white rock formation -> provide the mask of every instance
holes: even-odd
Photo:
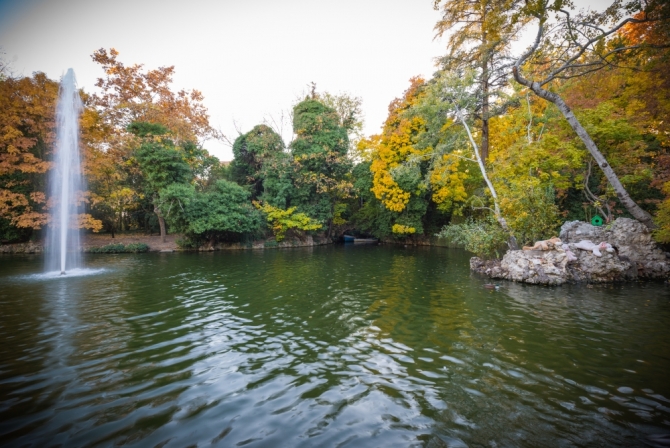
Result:
[[[639,278],[667,278],[670,274],[670,261],[654,242],[646,227],[637,221],[625,218],[619,218],[608,227],[596,227],[587,223],[576,221],[565,223],[561,229],[560,238],[563,243],[558,245],[552,250],[526,250],[508,251],[501,261],[484,261],[476,257],[470,260],[471,269],[490,277],[534,284],[559,285],[569,281],[606,282],[632,280]]]

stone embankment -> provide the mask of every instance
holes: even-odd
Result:
[[[0,254],[34,254],[43,252],[43,246],[41,243],[29,242],[28,243],[6,244],[0,245]]]
[[[173,252],[181,250],[176,241],[184,236],[175,234],[167,235],[164,243],[159,235],[127,234],[116,235],[115,239],[107,234],[84,234],[81,243],[83,252],[94,248],[101,247],[111,244],[122,244],[127,245],[141,243],[146,244],[151,252]],[[287,239],[279,243],[273,240],[262,240],[246,243],[226,243],[206,244],[194,250],[201,251],[258,249],[298,247],[324,245],[330,243],[330,239],[308,235],[301,239]],[[0,254],[38,254],[44,251],[43,242],[27,242],[29,243],[10,244],[0,245]]]
[[[508,251],[502,260],[484,261],[474,256],[470,261],[471,270],[495,278],[534,284],[559,285],[568,282],[577,282],[584,281],[593,283],[636,280],[641,278],[654,279],[667,279],[670,275],[670,259],[654,242],[647,228],[636,220],[620,217],[609,226],[597,227],[587,223],[578,221],[567,222],[561,227],[560,243],[545,245],[545,250],[524,250]]]
[[[201,251],[235,250],[259,249],[280,248],[307,247],[330,244],[331,240],[326,238],[308,235],[301,239],[297,238],[289,239],[288,238],[280,242],[276,242],[275,240],[261,240],[245,243],[226,243],[206,244],[201,246],[196,250]]]

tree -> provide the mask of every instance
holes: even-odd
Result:
[[[426,82],[419,77],[410,79],[411,84],[402,97],[394,100],[389,106],[389,113],[381,133],[360,142],[359,147],[365,158],[369,158],[372,177],[372,191],[377,199],[393,216],[390,226],[392,233],[400,237],[424,233],[424,220],[430,205],[430,185],[428,170],[434,147],[430,145],[416,145],[420,136],[426,133],[426,119],[420,114],[413,113],[413,109],[421,102],[426,92]],[[386,216],[383,214],[377,217],[385,220]]]
[[[336,95],[327,92],[318,96],[319,100],[329,107],[335,110],[339,117],[339,123],[347,132],[349,141],[350,149],[354,149],[363,136],[363,130],[364,124],[362,106],[362,99],[359,97],[355,97],[345,93],[338,94]]]
[[[285,237],[286,233],[294,230],[309,231],[318,230],[324,226],[303,213],[296,213],[296,206],[285,210],[273,206],[269,204],[264,204],[254,201],[253,203],[256,208],[265,214],[266,219],[272,230],[277,242],[282,241]]]
[[[98,132],[89,144],[90,163],[87,168],[87,174],[93,190],[94,213],[107,223],[108,229],[113,230],[123,223],[122,216],[127,216],[127,210],[133,210],[136,219],[145,214],[145,208],[152,209],[155,190],[146,197],[144,190],[143,175],[134,158],[135,152],[148,140],[128,131],[131,123],[149,123],[161,125],[169,136],[172,146],[180,152],[183,159],[190,167],[193,176],[190,180],[201,188],[209,184],[211,173],[219,169],[219,161],[207,153],[202,144],[206,139],[223,137],[211,127],[201,92],[194,90],[173,90],[172,80],[175,70],[173,66],[147,70],[140,64],[126,65],[119,60],[119,53],[114,49],[98,49],[91,58],[103,68],[105,74],[98,79],[96,84],[101,91],[88,97],[86,103],[95,114],[90,119]],[[125,206],[121,206],[120,197],[124,198]],[[154,215],[155,211],[146,211],[147,215]],[[160,225],[164,226],[164,220],[158,219]],[[129,197],[127,189],[135,193]]]
[[[620,21],[621,15],[629,15],[638,4],[634,2],[625,4],[618,0],[602,14],[594,12],[574,15],[568,10],[563,9],[563,1],[540,0],[528,4],[525,12],[539,23],[534,43],[514,62],[513,71],[515,80],[532,91],[538,96],[556,105],[600,168],[614,190],[620,202],[633,217],[651,229],[655,227],[651,215],[640,207],[631,197],[615,172],[588,132],[561,96],[548,87],[553,82],[579,77],[617,63],[627,54],[643,47],[642,43],[630,45],[616,38],[618,33],[628,24],[634,24],[652,20],[644,10],[641,18],[627,17]],[[552,25],[549,21],[551,13],[556,13],[556,23]]]
[[[202,143],[203,140],[221,137],[220,133],[211,127],[206,109],[203,104],[203,94],[197,90],[181,90],[175,93],[171,89],[172,77],[175,71],[174,66],[162,67],[144,72],[142,64],[127,66],[118,60],[119,52],[113,48],[108,51],[102,48],[92,54],[93,61],[101,65],[105,73],[105,77],[97,79],[96,86],[101,89],[101,94],[92,95],[92,103],[98,108],[104,122],[115,134],[116,139],[122,138],[126,133],[127,127],[134,122],[148,122],[161,124],[169,130],[176,144],[186,141]],[[112,146],[115,141],[107,141]]]
[[[496,190],[488,175],[485,165],[473,136],[467,119],[468,109],[472,107],[473,99],[468,88],[472,86],[474,80],[472,74],[467,75],[463,78],[456,75],[445,78],[445,94],[447,103],[451,105],[455,121],[460,122],[465,130],[469,141],[471,145],[476,162],[487,187],[493,203],[493,207],[492,211],[495,219],[508,237],[508,245],[511,250],[518,250],[518,245],[514,234],[500,208],[500,200]]]
[[[26,230],[39,229],[48,223],[49,217],[46,207],[46,174],[52,164],[48,161],[54,137],[56,100],[58,93],[58,83],[49,79],[42,73],[35,73],[32,77],[14,78],[9,77],[0,81],[0,218],[13,228]],[[14,234],[14,239],[26,236],[20,231]]]
[[[152,198],[154,210],[159,222],[161,237],[165,243],[166,231],[165,219],[161,206],[160,191],[165,189],[174,184],[188,184],[192,177],[192,172],[184,157],[184,152],[177,149],[172,141],[164,136],[167,130],[164,126],[156,124],[140,122],[134,122],[127,129],[138,137],[142,138],[143,142],[134,155],[144,178],[147,195]]]
[[[351,184],[347,177],[352,164],[347,157],[348,145],[347,130],[340,125],[340,118],[336,111],[314,98],[307,98],[295,106],[293,124],[296,137],[290,146],[293,158],[295,190],[296,194],[291,201],[291,206],[297,206],[299,210],[320,221],[328,224],[328,233],[330,233],[335,204],[340,199],[349,195]]]
[[[241,185],[249,185],[251,189],[251,196],[253,200],[257,199],[263,192],[263,179],[261,174],[265,163],[284,151],[285,147],[284,143],[280,136],[267,125],[262,124],[256,126],[249,132],[238,137],[233,144],[233,148],[234,159],[231,164],[230,169],[230,175],[231,179]]]
[[[242,187],[232,182],[225,180],[219,180],[209,189],[199,193],[192,185],[181,183],[172,183],[160,191],[160,207],[169,224],[178,231],[184,232],[191,240],[197,243],[204,240],[214,244],[216,240],[238,240],[245,234],[254,236],[260,231],[262,220],[260,213],[253,207],[249,200],[249,192]]]
[[[478,100],[474,110],[481,122],[481,131],[480,156],[485,163],[489,156],[489,122],[491,115],[491,99],[501,94],[501,90],[508,82],[509,48],[520,28],[520,22],[516,19],[520,2],[516,0],[435,0],[434,9],[441,9],[442,19],[434,26],[438,37],[450,32],[448,42],[449,54],[442,59],[443,69],[447,71],[471,70],[476,68],[478,79]]]

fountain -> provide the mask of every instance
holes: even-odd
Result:
[[[46,262],[47,272],[60,271],[60,275],[65,275],[68,270],[80,268],[80,243],[78,217],[83,211],[82,193],[85,189],[81,168],[79,149],[79,117],[83,108],[82,102],[77,89],[75,76],[73,70],[69,69],[61,81],[56,117],[56,144],[53,161],[55,165],[50,175],[49,195],[52,206],[52,218],[47,234],[48,250]]]

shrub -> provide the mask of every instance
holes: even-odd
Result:
[[[264,204],[254,201],[254,206],[266,215],[266,219],[274,234],[277,242],[282,241],[289,230],[313,231],[322,228],[322,224],[303,213],[296,213],[296,207],[292,207],[286,210],[271,206],[270,204]]]
[[[99,247],[92,247],[86,250],[86,252],[91,253],[134,253],[147,252],[149,249],[148,245],[141,243],[132,243],[125,246],[119,242],[115,244],[111,244]]]
[[[490,258],[494,257],[499,258],[501,253],[504,252],[508,236],[496,221],[491,218],[478,221],[471,218],[465,222],[460,224],[452,224],[445,226],[437,236],[463,246],[467,250],[482,258]]]
[[[149,248],[149,246],[143,243],[132,243],[125,246],[125,252],[136,253],[148,252]]]
[[[180,238],[175,241],[177,245],[179,248],[188,250],[197,249],[199,246],[199,242],[192,239],[186,238]]]

